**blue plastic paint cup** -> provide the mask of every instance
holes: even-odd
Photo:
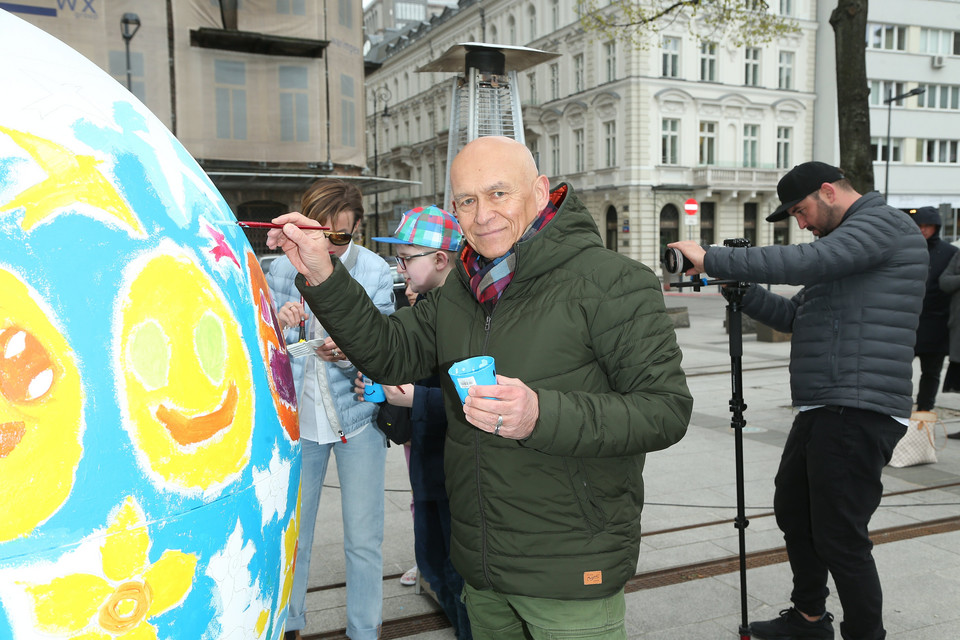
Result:
[[[462,403],[466,400],[469,388],[475,385],[497,385],[494,357],[490,356],[476,356],[458,362],[451,366],[448,371]]]
[[[382,386],[378,383],[374,382],[367,376],[363,374],[364,388],[364,401],[376,403],[385,401],[386,399]]]

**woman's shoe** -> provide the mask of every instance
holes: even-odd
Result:
[[[405,586],[412,586],[416,584],[417,579],[418,569],[416,565],[415,565],[403,574],[400,579],[401,584]]]

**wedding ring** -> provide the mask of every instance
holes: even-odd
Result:
[[[339,350],[336,349],[331,352],[332,357],[336,358],[339,357],[340,353]]]
[[[500,430],[503,424],[503,420],[502,415],[498,415],[498,417],[495,428],[493,432],[493,434],[499,436],[500,432]]]

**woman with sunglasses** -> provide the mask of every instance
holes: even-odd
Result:
[[[352,390],[357,371],[303,304],[294,282],[297,271],[285,256],[272,262],[267,278],[281,323],[285,326],[287,344],[298,341],[301,321],[305,324],[308,339],[325,338],[314,355],[291,360],[298,399],[302,454],[302,482],[300,535],[285,638],[298,638],[305,625],[304,605],[315,524],[321,491],[331,450],[336,457],[342,505],[347,597],[347,635],[354,640],[375,640],[382,615],[382,551],[384,508],[384,470],[387,439],[374,425],[377,404],[358,401]],[[375,253],[351,241],[363,217],[362,194],[355,185],[336,179],[319,179],[305,192],[300,203],[302,213],[330,230],[324,231],[331,245],[330,254],[338,258],[383,314],[394,311],[393,284],[389,265]]]

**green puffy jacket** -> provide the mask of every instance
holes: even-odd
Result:
[[[692,407],[672,324],[666,314],[657,278],[646,266],[604,248],[594,221],[570,189],[553,220],[531,238],[516,245],[517,263],[514,277],[490,317],[472,295],[463,264],[421,302],[387,317],[379,313],[339,264],[327,282],[308,288],[302,277],[297,279],[305,298],[339,346],[364,373],[385,384],[399,384],[424,377],[440,368],[448,421],[444,466],[452,516],[451,554],[455,567],[472,587],[506,593],[560,599],[604,598],[618,591],[635,572],[639,550],[645,453],[670,447],[684,435]],[[540,415],[533,433],[524,441],[507,440],[476,429],[467,422],[447,370],[457,360],[485,353],[495,357],[497,373],[522,380],[538,394]]]

